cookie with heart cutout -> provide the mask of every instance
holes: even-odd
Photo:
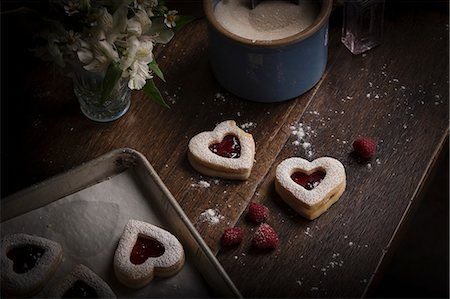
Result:
[[[116,296],[108,284],[94,272],[86,266],[80,264],[75,267],[71,273],[70,273],[54,286],[51,289],[48,293],[48,298],[116,298]]]
[[[1,241],[1,290],[5,295],[20,297],[29,297],[34,295],[40,291],[48,280],[52,275],[61,261],[63,252],[62,248],[59,243],[42,237],[20,233],[6,236]]]
[[[183,247],[176,237],[168,231],[156,226],[142,221],[134,220],[129,220],[119,241],[114,258],[114,272],[119,281],[130,288],[140,288],[151,282],[155,276],[164,277],[172,276],[182,269],[185,259]]]
[[[282,161],[276,168],[275,189],[282,199],[296,211],[305,218],[312,220],[318,217],[328,209],[331,205],[337,201],[345,190],[346,186],[346,176],[345,169],[341,162],[333,158],[327,157],[322,157],[310,162],[307,160],[297,157],[293,157]]]
[[[250,175],[253,166],[255,151],[255,144],[252,135],[239,128],[233,120],[228,120],[218,124],[213,131],[202,132],[193,137],[190,141],[188,147],[188,159],[193,168],[202,173],[209,176],[229,179],[246,180]]]

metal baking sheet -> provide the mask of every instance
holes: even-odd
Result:
[[[118,297],[135,298],[149,297],[160,298],[188,297],[192,298],[209,297],[242,297],[185,214],[143,155],[131,149],[118,149],[68,172],[1,200],[2,213],[1,236],[19,232],[38,235],[57,241],[62,245],[64,252],[63,261],[45,287],[36,297],[44,297],[49,288],[76,265],[81,263],[87,266],[103,278],[111,287]],[[171,278],[156,278],[148,285],[142,289],[134,290],[121,285],[115,277],[113,269],[113,256],[124,227],[129,219],[137,219],[163,227],[177,237],[183,245],[186,253],[186,261],[182,270]]]

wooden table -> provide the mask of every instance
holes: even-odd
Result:
[[[16,37],[17,46],[10,43],[11,34],[4,35],[2,65],[2,197],[88,161],[116,148],[131,147],[143,153],[154,167],[245,297],[359,297],[368,292],[380,271],[400,230],[416,204],[438,157],[445,144],[448,134],[448,11],[446,3],[393,3],[386,5],[384,44],[362,55],[354,56],[340,43],[340,10],[333,11],[331,21],[328,65],[322,80],[310,91],[294,100],[277,104],[254,103],[240,99],[222,89],[212,76],[207,57],[207,36],[205,20],[201,18],[184,28],[170,44],[157,52],[156,58],[166,76],[168,84],[159,84],[172,109],[161,108],[139,92],[133,93],[131,109],[124,117],[112,123],[103,124],[92,122],[81,114],[72,90],[71,81],[54,73],[47,65],[30,58],[23,46],[28,44]],[[322,156],[333,156],[345,164],[347,175],[347,189],[339,201],[315,221],[305,220],[288,207],[275,193],[273,185],[275,167],[280,161],[293,155],[312,159]],[[256,144],[256,162],[249,180],[241,182],[205,177],[194,171],[187,161],[186,150],[189,139],[199,132],[213,129],[216,123],[232,118],[253,134]],[[256,228],[245,220],[246,208],[251,201],[265,204],[271,210],[268,222],[279,234],[280,244],[276,250],[261,254],[250,249],[251,234]],[[378,150],[370,162],[362,162],[351,154],[351,142],[360,135],[372,136],[378,141]],[[242,227],[247,236],[238,248],[220,249],[219,239],[224,229],[235,225]],[[307,150],[295,144],[297,137],[291,132],[301,124],[307,134],[304,140],[312,145]],[[206,209],[213,209],[223,216],[216,225],[206,221],[201,215]],[[201,180],[211,183],[209,188],[198,187]]]

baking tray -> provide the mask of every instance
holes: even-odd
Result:
[[[65,173],[33,186],[1,200],[1,236],[19,232],[38,235],[57,241],[62,245],[64,252],[63,262],[44,288],[36,297],[43,297],[56,281],[70,271],[77,264],[83,264],[89,267],[109,284],[118,297],[135,298],[147,297],[160,298],[188,297],[192,298],[205,297],[242,297],[237,289],[188,218],[145,157],[133,149],[124,148],[115,150]],[[124,227],[129,219],[142,220],[164,228],[176,236],[184,246],[186,257],[185,265],[179,273],[169,278],[156,278],[146,287],[136,290],[130,289],[120,284],[113,274],[113,256]]]

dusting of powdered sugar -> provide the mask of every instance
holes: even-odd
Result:
[[[76,281],[80,281],[85,282],[90,286],[96,291],[99,298],[116,298],[114,293],[106,282],[94,272],[86,266],[80,264],[75,267],[73,271],[69,274],[57,285],[53,287],[50,291],[48,298],[63,298],[63,296],[68,289],[71,288]]]
[[[248,132],[248,130],[256,128],[257,124],[254,122],[247,122],[240,125],[240,127],[244,130]]]
[[[172,93],[168,92],[170,91],[165,90],[163,91],[164,97],[169,103],[173,105],[177,103],[177,99],[179,98],[179,94],[181,90],[181,86],[180,86]]]
[[[202,180],[200,180],[196,183],[191,183],[191,187],[205,188],[209,188],[211,185],[208,181]]]
[[[218,210],[209,208],[200,214],[200,220],[203,222],[207,222],[210,224],[218,224],[221,220],[225,218],[224,216],[220,214]]]
[[[191,138],[188,147],[191,154],[203,165],[213,165],[218,166],[233,172],[246,173],[250,171],[253,165],[255,149],[255,144],[252,135],[244,131],[237,126],[234,120],[228,120],[220,123],[215,127],[213,131],[206,131],[198,134]],[[215,154],[209,149],[209,145],[213,142],[219,142],[228,134],[234,135],[239,139],[241,146],[241,155],[239,158],[231,159]]]
[[[189,185],[193,188],[209,188],[214,185],[218,185],[220,184],[220,180],[219,179],[215,179],[205,180],[201,175],[200,178],[197,182],[195,182],[193,177],[190,178],[191,181],[194,181]]]
[[[0,263],[2,271],[2,288],[4,286],[18,290],[21,292],[26,293],[30,291],[30,288],[37,288],[42,280],[49,275],[45,272],[52,272],[59,264],[62,258],[63,250],[60,244],[54,241],[44,238],[32,235],[20,233],[6,236],[1,240],[1,256]],[[7,254],[11,248],[22,246],[35,246],[44,250],[44,254],[40,255],[38,259],[39,267],[35,267],[30,271],[25,274],[19,274],[13,270],[13,260],[7,257]]]
[[[314,205],[324,200],[329,192],[341,186],[345,187],[346,178],[345,169],[341,162],[333,158],[327,157],[322,157],[310,162],[304,159],[297,157],[292,157],[283,161],[277,166],[276,173],[276,179],[281,186],[288,191],[297,199],[307,205]],[[311,190],[307,190],[296,183],[291,178],[291,174],[296,171],[301,170],[308,172],[314,169],[322,169],[326,172],[326,176],[317,187]]]
[[[175,267],[182,264],[184,261],[184,252],[183,247],[176,237],[169,232],[152,224],[132,219],[128,221],[125,227],[114,256],[114,269],[116,273],[120,273],[118,277],[122,277],[131,283],[137,283],[148,275],[148,273],[152,273],[154,268],[161,268],[166,269]],[[139,235],[153,239],[164,245],[164,253],[157,258],[151,259],[152,263],[147,262],[140,265],[133,264],[130,260],[130,253]]]
[[[311,143],[311,137],[315,137],[316,136],[316,132],[308,125],[304,125],[304,124],[300,122],[292,124],[289,128],[290,128],[291,135],[293,138],[292,145],[293,145],[302,149],[307,157],[310,158],[314,155],[314,152],[313,147]]]

